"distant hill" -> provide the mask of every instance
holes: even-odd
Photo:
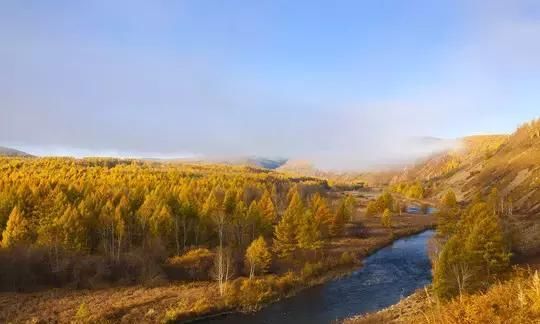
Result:
[[[268,169],[273,170],[278,168],[287,162],[287,159],[283,158],[268,158],[253,156],[246,157],[205,157],[191,158],[173,159],[168,161],[180,162],[197,163],[212,163],[232,165],[247,166]]]
[[[0,146],[0,156],[13,156],[24,157],[28,157],[33,156],[27,153],[14,149]]]
[[[252,156],[250,157],[239,157],[217,158],[210,158],[204,161],[208,162],[225,164],[236,165],[241,165],[260,168],[271,169],[276,169],[278,168],[287,162],[287,159],[278,158],[274,159],[261,157]]]
[[[247,165],[264,168],[269,169],[276,169],[287,163],[288,160],[283,158],[272,159],[268,158],[258,157],[250,157],[245,159],[245,164]]]
[[[325,173],[315,167],[314,164],[309,161],[305,160],[289,160],[277,169],[279,171],[293,173],[306,176],[320,176]]]
[[[459,140],[459,145],[453,148],[430,156],[424,159],[419,160],[415,164],[406,167],[392,179],[392,182],[397,182],[419,180],[425,181],[447,176],[451,173],[455,172],[458,168],[467,168],[475,165],[484,160],[485,157],[492,154],[508,139],[508,135],[480,135],[478,136],[471,136],[465,137]]]

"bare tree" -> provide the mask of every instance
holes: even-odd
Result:
[[[219,290],[221,297],[224,293],[224,288],[226,283],[235,275],[235,270],[231,250],[228,248],[219,247],[216,254],[214,262],[214,266],[211,271],[211,276],[218,282]]]
[[[459,263],[452,265],[452,273],[454,277],[456,284],[457,284],[460,297],[461,298],[467,287],[469,279],[471,279],[472,275],[467,264],[463,262],[459,262]]]

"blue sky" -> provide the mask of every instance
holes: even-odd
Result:
[[[380,1],[15,1],[7,0],[0,3],[0,137],[0,143],[40,154],[115,155],[128,156],[247,155],[283,156],[309,159],[324,167],[355,168],[392,160],[402,160],[424,152],[422,148],[406,146],[414,136],[458,137],[470,134],[511,132],[518,124],[539,116],[540,54],[540,4],[536,1]]]

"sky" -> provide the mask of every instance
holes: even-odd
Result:
[[[511,133],[519,124],[540,116],[540,1],[460,0],[279,1],[194,0],[188,1],[97,0],[93,1],[3,0],[0,4],[0,144],[40,155],[153,157],[262,156],[310,160],[323,169],[354,169],[416,158],[441,148],[417,144],[425,136],[453,139],[470,134]],[[442,141],[444,147],[454,141]]]

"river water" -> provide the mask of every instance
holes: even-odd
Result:
[[[244,323],[257,324],[272,324],[276,323],[297,324],[330,323],[357,314],[375,311],[396,303],[402,298],[431,282],[431,266],[427,252],[427,242],[433,234],[432,229],[422,233],[398,240],[391,245],[380,250],[365,259],[363,267],[346,277],[304,290],[292,297],[270,305],[257,312],[249,314],[231,314],[202,321],[206,323],[240,324]]]

